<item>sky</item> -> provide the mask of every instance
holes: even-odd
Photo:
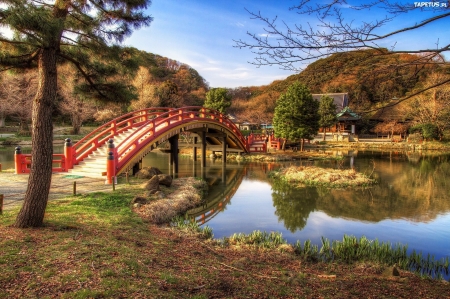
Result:
[[[193,67],[209,83],[210,87],[220,87],[233,88],[243,86],[256,86],[267,85],[276,80],[281,80],[295,73],[291,71],[282,70],[279,66],[268,66],[256,67],[248,62],[254,61],[255,55],[248,49],[238,49],[234,40],[251,40],[247,33],[264,34],[264,27],[262,23],[252,19],[246,9],[252,12],[259,12],[271,19],[275,17],[291,25],[296,24],[316,23],[315,17],[301,16],[288,9],[300,0],[267,0],[263,1],[253,0],[152,0],[152,4],[145,12],[154,18],[150,26],[137,30],[123,44],[179,61]],[[437,42],[450,44],[448,30],[450,23],[449,17],[429,27],[409,33],[403,34],[393,39],[387,39],[385,46],[389,48],[394,45],[398,49],[414,49],[420,46],[435,47]],[[397,27],[402,26],[411,26],[436,13],[431,9],[427,12],[421,11],[418,7],[417,10],[397,18],[387,26]],[[357,21],[366,20],[375,16],[385,16],[386,12],[380,11],[358,12],[342,9],[347,13],[347,19]],[[414,4],[414,0],[406,3]],[[352,1],[357,3],[362,1]]]

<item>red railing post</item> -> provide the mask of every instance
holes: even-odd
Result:
[[[70,138],[66,138],[68,139],[65,139],[64,153],[65,159],[65,170],[68,171],[68,169],[72,169],[74,161],[73,160],[74,155],[73,148],[74,150],[73,145]]]
[[[106,184],[111,184],[113,183],[113,179],[115,175],[115,166],[114,147],[114,143],[113,139],[109,139],[108,142],[108,147],[107,166],[107,179],[105,183]]]
[[[22,164],[22,160],[23,160],[21,151],[21,147],[19,146],[18,145],[15,149],[15,153],[14,157],[15,163],[15,174],[19,174],[23,173]]]

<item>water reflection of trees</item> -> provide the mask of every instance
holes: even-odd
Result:
[[[318,190],[317,209],[322,210],[331,216],[344,217],[368,221],[380,221],[384,219],[406,219],[423,222],[429,221],[435,218],[440,214],[450,210],[450,184],[447,179],[450,174],[450,165],[449,156],[423,157],[413,162],[394,156],[394,160],[388,157],[378,157],[375,161],[375,175],[379,184],[369,189],[363,190]]]
[[[375,166],[374,175],[380,184],[368,189],[335,189],[308,187],[294,189],[287,183],[277,180],[272,182],[273,193],[272,198],[278,220],[284,222],[286,228],[293,232],[302,229],[306,224],[310,213],[316,210],[320,210],[333,217],[356,219],[362,221],[377,222],[386,219],[406,219],[417,222],[425,222],[433,220],[439,215],[450,211],[450,183],[447,179],[450,175],[450,156],[446,155],[436,156],[422,156],[418,159],[410,159],[403,153],[386,153],[379,156],[359,157],[358,170],[362,172],[372,171],[373,163]]]
[[[277,216],[279,221],[283,221],[286,228],[293,232],[300,230],[306,225],[309,214],[316,209],[316,199],[318,195],[316,188],[312,187],[308,187],[297,189],[292,188],[289,184],[280,180],[276,180],[272,182],[272,188],[273,192],[272,194],[273,204],[276,209],[275,213]]]

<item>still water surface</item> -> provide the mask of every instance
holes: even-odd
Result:
[[[228,162],[224,170],[220,160],[207,160],[207,167],[202,169],[198,161],[194,163],[190,157],[180,157],[179,176],[204,176],[210,187],[206,205],[188,212],[199,222],[212,228],[215,238],[221,238],[240,232],[249,233],[255,230],[268,231],[280,231],[290,244],[308,239],[320,246],[322,236],[331,240],[341,240],[344,234],[360,237],[364,236],[384,242],[408,244],[409,251],[415,250],[434,255],[438,259],[450,256],[450,164],[450,155],[425,155],[417,153],[387,152],[355,152],[343,152],[347,156],[341,164],[328,161],[302,161],[278,163],[262,163],[256,162],[246,163]],[[267,175],[270,170],[292,164],[300,164],[327,167],[354,167],[357,171],[373,175],[379,183],[375,186],[364,190],[332,190],[324,188],[308,187],[297,189],[271,181]],[[144,157],[143,165],[157,167],[165,173],[170,173],[168,155],[155,152]],[[0,151],[0,161],[5,169],[13,167],[13,147],[10,151]]]

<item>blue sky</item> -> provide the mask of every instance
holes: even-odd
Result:
[[[304,24],[309,21],[314,24],[316,20],[312,17],[300,16],[293,11],[289,11],[289,7],[296,4],[299,0],[267,0],[263,1],[251,0],[234,1],[212,0],[154,0],[146,13],[153,15],[154,20],[149,27],[143,28],[134,32],[132,36],[126,40],[124,44],[149,52],[161,55],[187,64],[196,69],[205,80],[209,82],[211,87],[230,87],[267,85],[276,80],[285,78],[295,73],[283,70],[276,66],[257,67],[247,62],[253,61],[254,55],[247,49],[240,49],[233,47],[237,39],[248,39],[246,32],[260,34],[264,33],[263,24],[251,19],[246,9],[255,12],[260,11],[262,15],[272,18],[276,16],[291,25],[295,23]],[[443,20],[432,27],[428,27],[414,32],[414,34],[405,34],[390,40],[383,46],[389,47],[395,43],[397,49],[413,49],[425,44],[429,47],[434,47],[438,39],[440,44],[449,43],[448,32],[450,25],[450,20]],[[395,26],[411,26],[436,12],[431,11],[427,12],[418,10],[400,17],[389,25]],[[348,18],[354,20],[365,20],[376,15],[385,16],[385,11],[372,11],[370,12],[353,12]],[[412,0],[406,3],[412,4],[416,1]]]

